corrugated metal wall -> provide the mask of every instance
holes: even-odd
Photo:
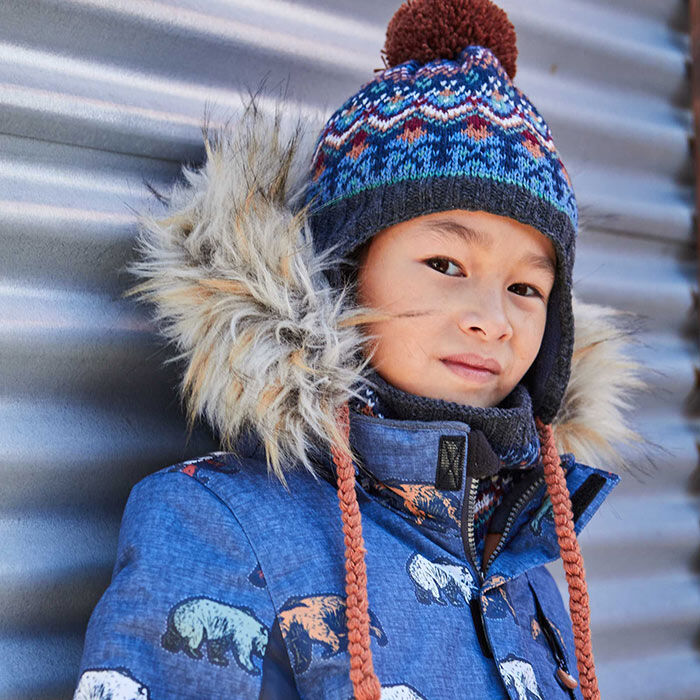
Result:
[[[121,512],[131,486],[146,473],[212,447],[204,427],[187,444],[171,372],[160,367],[168,353],[152,335],[142,310],[119,297],[129,281],[122,272],[135,233],[132,209],[145,205],[144,178],[166,188],[183,162],[203,159],[199,126],[206,100],[224,108],[237,109],[240,95],[263,80],[272,94],[288,79],[288,97],[328,113],[379,68],[384,29],[399,0],[370,1],[194,0],[4,0],[0,5],[0,329],[0,699],[71,697],[88,616],[109,581]],[[659,445],[655,467],[639,462],[646,475],[626,477],[581,538],[591,592],[595,650],[602,694],[608,700],[700,699],[697,499],[690,478],[697,465],[698,403],[688,402],[698,363],[697,308],[690,308],[697,267],[693,242],[693,177],[688,142],[692,129],[686,71],[687,20],[684,0],[500,0],[518,29],[520,56],[517,84],[532,98],[551,126],[581,203],[582,225],[575,279],[581,298],[643,313],[646,319],[638,355],[649,367],[653,391],[641,400],[634,424]],[[564,593],[563,575],[553,567]]]

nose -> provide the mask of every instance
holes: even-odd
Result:
[[[472,299],[460,312],[458,323],[460,329],[466,334],[479,336],[484,340],[498,341],[507,340],[513,335],[513,329],[500,298],[495,293],[487,296],[480,296],[476,299]]]

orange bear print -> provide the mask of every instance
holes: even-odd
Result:
[[[348,639],[345,597],[335,594],[321,594],[303,597],[293,597],[287,600],[278,615],[280,628],[288,648],[294,670],[298,674],[304,673],[308,668],[312,659],[312,647],[314,643],[324,648],[320,658],[328,658],[337,654],[347,651]],[[375,637],[381,646],[387,645],[387,638],[377,617],[370,609],[370,634]]]
[[[451,529],[459,529],[461,523],[458,511],[458,502],[451,494],[436,489],[434,485],[417,483],[402,483],[380,482],[371,483],[370,487],[375,493],[383,495],[396,503],[398,507],[407,511],[414,516],[417,524],[426,524],[443,532],[446,528],[443,522]]]

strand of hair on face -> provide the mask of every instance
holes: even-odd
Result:
[[[380,700],[381,688],[379,681],[374,671],[370,646],[370,633],[365,552],[360,513],[355,486],[355,472],[351,456],[344,450],[333,444],[330,450],[337,469],[338,496],[342,519],[345,547],[346,589],[346,611],[348,630],[348,647],[350,655],[350,675],[356,700]],[[341,408],[338,415],[338,425],[344,436],[349,437],[349,408],[346,402]]]
[[[548,493],[552,503],[555,527],[567,581],[569,594],[569,607],[572,621],[578,670],[582,694],[585,700],[601,700],[595,671],[590,628],[590,608],[583,560],[578,541],[575,534],[570,496],[560,458],[557,450],[551,425],[544,423],[536,417],[536,423],[541,439],[541,456]]]

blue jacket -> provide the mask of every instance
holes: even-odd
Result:
[[[113,698],[185,699],[224,698],[307,698],[352,699],[344,608],[343,531],[329,464],[326,481],[300,471],[288,477],[289,492],[269,478],[261,446],[251,443],[241,454],[217,453],[160,470],[135,485],[125,509],[112,581],[90,618],[81,666],[85,690],[101,681],[105,686],[131,689]],[[493,517],[507,524],[503,539],[484,570],[474,561],[469,494],[475,485],[466,470],[470,428],[462,423],[393,421],[351,413],[351,441],[361,456],[359,499],[366,547],[373,660],[385,698],[550,700],[580,698],[580,689],[568,690],[557,680],[558,667],[577,677],[571,623],[556,586],[544,564],[560,557],[550,505],[540,469],[524,472],[517,499],[504,501]],[[576,463],[570,454],[563,458],[578,534],[619,480],[616,475]],[[453,436],[464,442],[459,490],[442,492],[433,487],[440,437]],[[381,483],[424,484],[401,504],[385,495]]]

